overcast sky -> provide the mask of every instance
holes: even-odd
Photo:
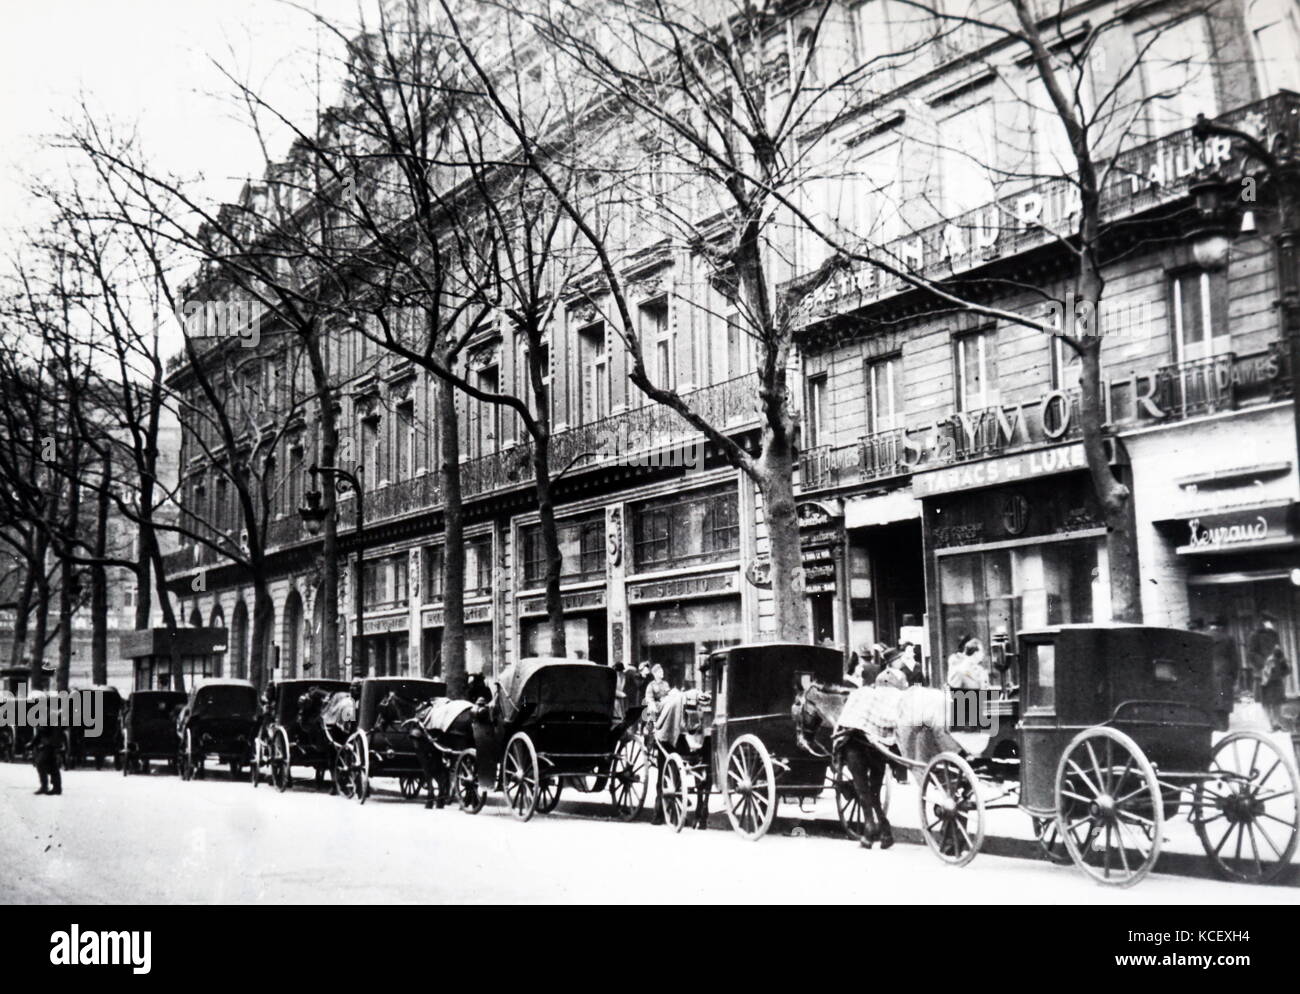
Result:
[[[60,171],[59,159],[41,150],[47,135],[57,132],[66,118],[76,115],[81,94],[96,113],[122,127],[135,126],[158,166],[181,175],[203,174],[207,193],[218,200],[231,198],[245,176],[261,172],[261,157],[246,124],[236,119],[229,98],[233,88],[213,63],[215,59],[243,78],[256,81],[272,104],[308,123],[315,109],[313,77],[319,60],[330,83],[325,91],[330,100],[337,95],[336,49],[330,46],[323,61],[315,57],[317,33],[309,15],[277,0],[0,0],[0,235],[10,245],[20,229],[39,220],[25,190],[30,174],[52,180]],[[357,24],[357,0],[300,0],[336,23]]]

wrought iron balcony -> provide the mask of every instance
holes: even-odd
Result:
[[[806,491],[823,489],[905,474],[910,471],[903,461],[904,430],[892,429],[861,437],[857,442],[839,446],[820,446],[802,453],[800,459],[800,474],[801,488]]]

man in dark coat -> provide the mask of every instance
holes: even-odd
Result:
[[[1252,689],[1256,702],[1264,702],[1262,674],[1266,664],[1275,649],[1279,648],[1280,638],[1275,626],[1275,617],[1270,613],[1266,611],[1260,613],[1259,627],[1251,634],[1247,647],[1247,660],[1251,668]]]
[[[1212,619],[1207,634],[1211,637],[1212,672],[1217,693],[1216,708],[1220,730],[1227,730],[1235,698],[1235,689],[1239,666],[1239,659],[1236,645],[1226,629],[1226,621],[1221,615]]]
[[[40,787],[35,793],[39,795],[47,794],[54,795],[61,794],[61,774],[59,766],[60,753],[63,749],[64,739],[57,721],[50,718],[34,730],[33,759],[40,781]]]

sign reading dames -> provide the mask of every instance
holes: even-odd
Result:
[[[1083,444],[1077,443],[951,466],[923,473],[914,474],[911,481],[914,496],[922,498],[950,492],[1005,485],[1054,474],[1083,469],[1087,467]]]

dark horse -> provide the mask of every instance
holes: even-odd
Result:
[[[425,782],[430,785],[425,808],[445,806],[450,793],[450,777],[445,752],[460,753],[475,747],[473,720],[474,705],[466,701],[454,701],[448,698],[435,698],[422,703],[412,711],[408,702],[397,703],[396,695],[390,694],[380,705],[380,715],[384,715],[386,706],[390,706],[390,714],[413,741]],[[448,712],[458,710],[446,725],[445,730],[439,727]],[[435,798],[434,784],[437,789]]]
[[[872,744],[862,732],[851,729],[835,729],[849,694],[856,688],[813,684],[802,692],[796,700],[793,708],[798,746],[815,755],[831,756],[845,765],[850,773],[854,789],[863,814],[864,827],[861,843],[867,849],[877,840],[885,850],[893,845],[892,829],[880,802],[881,789],[891,764],[883,750]]]

